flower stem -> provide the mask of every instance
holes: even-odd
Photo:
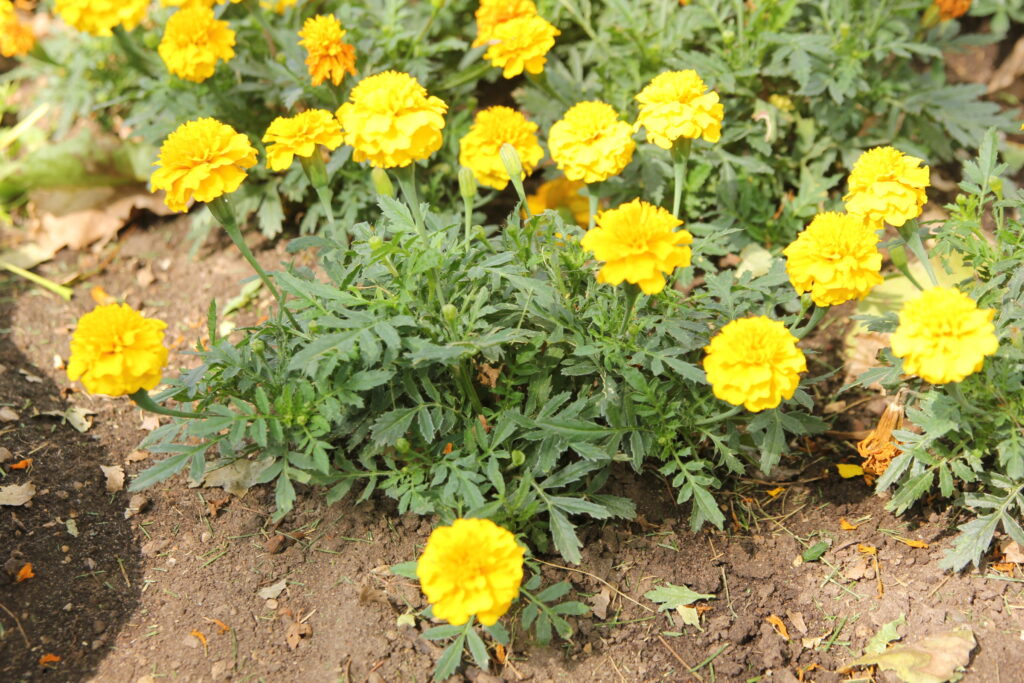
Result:
[[[112,32],[116,41],[125,53],[131,65],[144,75],[150,78],[155,78],[151,70],[150,70],[147,58],[134,42],[125,30],[123,26],[117,25],[112,28]]]
[[[723,421],[740,413],[743,409],[743,405],[736,405],[727,411],[694,423],[695,427],[707,426],[719,422]]]
[[[815,329],[822,319],[827,311],[829,307],[819,306],[815,304],[810,318],[805,325],[791,332],[797,339],[802,339]]]
[[[672,149],[674,176],[673,213],[677,218],[680,217],[680,212],[682,204],[683,191],[685,184],[688,161],[692,146],[692,140],[688,138],[678,139]]]
[[[311,157],[300,157],[301,164],[306,175],[314,189],[331,225],[339,233],[339,242],[348,245],[348,236],[345,227],[337,223],[333,212],[333,198],[328,181],[326,168],[323,160],[316,149]]]
[[[66,301],[70,301],[72,296],[73,290],[29,271],[4,261],[0,261],[0,267],[9,271],[14,274],[24,278],[60,296]]]
[[[920,236],[920,231],[916,220],[911,220],[898,230],[906,245],[921,263],[925,270],[928,276],[932,286],[938,286],[939,283]]]
[[[588,230],[592,230],[595,226],[596,214],[598,210],[599,200],[599,194],[595,184],[591,183],[586,185],[589,205],[589,217]]]
[[[620,336],[625,334],[628,328],[629,323],[631,319],[635,303],[641,292],[639,286],[628,282],[624,284],[625,308],[624,315],[621,327],[619,332]]]
[[[407,167],[395,169],[396,176],[403,195],[409,205],[415,224],[416,229],[423,242],[426,243],[427,239],[424,223],[424,218],[419,203],[415,177],[415,163],[410,163]]]
[[[205,414],[186,411],[180,411],[167,408],[156,403],[149,395],[146,389],[140,389],[128,396],[142,409],[153,413],[175,417],[188,418],[204,418],[209,416]]]

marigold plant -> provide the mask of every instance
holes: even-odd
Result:
[[[121,26],[127,30],[135,28],[145,17],[149,1],[144,0],[56,0],[54,10],[67,24],[78,30],[98,36],[110,36],[114,27]]]
[[[478,8],[475,12],[477,31],[477,37],[472,44],[472,47],[479,47],[485,45],[493,39],[496,26],[515,19],[538,15],[535,3],[531,0],[481,0]]]
[[[555,37],[561,34],[559,30],[540,16],[532,15],[517,18],[498,24],[494,29],[488,42],[490,46],[483,56],[493,65],[502,69],[502,76],[507,79],[520,75],[525,71],[531,74],[541,73],[547,60],[547,54],[555,44]]]
[[[635,144],[632,138],[632,127],[620,119],[618,114],[610,104],[598,101],[585,101],[572,106],[560,120],[551,126],[548,137],[548,146],[552,159],[569,180],[590,183],[603,181],[621,172],[632,160]]]
[[[317,15],[306,19],[299,34],[302,39],[298,42],[307,50],[308,55],[305,61],[314,86],[318,86],[328,79],[336,86],[340,85],[346,73],[354,76],[358,73],[355,66],[356,56],[354,46],[343,41],[346,34],[337,18],[332,15]]]
[[[884,222],[896,227],[903,226],[907,221],[919,216],[927,198],[924,190],[930,185],[929,168],[921,165],[923,160],[903,154],[893,147],[877,147],[864,152],[855,163],[848,178],[848,192],[843,198],[848,212],[862,217],[866,223],[877,226]]]
[[[955,288],[936,287],[926,290],[905,304],[899,315],[899,324],[890,341],[893,354],[903,359],[903,370],[909,374],[915,374],[931,384],[959,382],[982,368],[985,357],[994,354],[999,347],[992,320],[996,311],[992,309],[979,309],[975,301]]]
[[[589,219],[589,210],[588,199],[581,192],[586,185],[581,181],[570,181],[562,175],[542,183],[537,187],[536,192],[527,196],[527,203],[529,210],[532,214],[539,214],[549,209],[560,210],[564,209],[575,223],[583,227],[587,226]]]
[[[717,142],[720,138],[724,109],[716,92],[707,92],[707,86],[694,70],[663,72],[655,77],[635,98],[640,104],[635,130],[646,129],[647,141],[665,149],[670,149],[677,140],[702,138],[709,142]]]
[[[826,212],[817,215],[800,235],[783,252],[787,259],[786,268],[794,288],[801,294],[809,291],[815,304],[819,306],[833,306],[855,299],[863,299],[874,286],[882,283],[881,269],[882,257],[877,247],[879,238],[876,230],[857,217],[842,213]]]
[[[142,389],[153,389],[161,380],[163,368],[167,361],[168,351],[163,342],[165,322],[145,317],[127,304],[111,304],[97,307],[80,318],[71,340],[71,351],[66,371],[70,381],[80,381],[89,393],[116,396],[132,394]]]
[[[200,83],[213,76],[218,61],[228,61],[234,57],[235,34],[226,21],[216,19],[211,8],[200,5],[181,8],[168,19],[163,36],[158,47],[158,53],[171,73],[185,80]]]
[[[262,139],[263,142],[271,143],[266,152],[268,168],[274,171],[286,170],[291,165],[295,156],[309,158],[315,153],[317,145],[322,145],[329,150],[334,150],[344,141],[338,121],[330,111],[314,109],[303,112],[291,117],[277,117],[271,123]]]
[[[517,151],[523,171],[522,178],[532,173],[544,155],[536,134],[538,126],[529,120],[520,112],[504,106],[494,106],[477,113],[469,132],[460,139],[459,163],[470,169],[479,184],[499,190],[504,190],[510,180],[508,172],[501,160],[499,153],[502,145],[508,143]]]
[[[487,519],[456,519],[451,526],[442,526],[433,530],[419,558],[416,571],[423,591],[432,606],[434,616],[455,625],[465,624],[474,614],[482,625],[489,626],[495,624],[500,617],[505,614],[518,594],[523,575],[523,559],[525,550],[517,544],[512,533]]]
[[[232,127],[211,118],[203,118],[184,123],[168,136],[160,148],[159,160],[153,165],[159,166],[150,179],[153,191],[166,190],[165,204],[174,211],[185,211],[190,200],[206,202],[236,190],[247,176],[245,170],[257,164],[257,153],[245,135],[237,132]]]
[[[782,322],[761,316],[734,320],[724,326],[705,348],[706,355],[702,363],[715,397],[735,405],[742,405],[752,413],[777,407],[783,399],[792,398],[799,384],[799,374],[807,370],[805,355],[797,346],[797,338],[787,330]]]

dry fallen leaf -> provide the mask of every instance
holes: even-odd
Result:
[[[859,525],[855,525],[851,523],[844,518],[840,518],[840,526],[841,530],[848,531],[858,530]]]
[[[150,457],[150,453],[147,451],[140,450],[136,450],[126,456],[126,462],[136,462],[144,460]]]
[[[12,485],[0,487],[0,505],[15,506],[20,506],[30,501],[36,493],[36,487],[30,482],[19,485]]]
[[[106,480],[106,491],[111,493],[119,491],[123,489],[125,481],[125,473],[123,467],[119,465],[111,466],[102,466],[101,464],[100,468],[105,476]]]
[[[1017,564],[1024,564],[1024,550],[1016,541],[1011,541],[1002,547],[1003,559],[1005,562],[1009,562]]]
[[[788,629],[783,621],[779,616],[773,614],[766,617],[765,621],[772,625],[772,626],[778,634],[788,641],[791,639],[789,634]]]
[[[282,579],[276,583],[259,590],[256,595],[264,600],[275,599],[285,590],[287,584],[286,579]]]
[[[25,458],[16,463],[9,466],[10,470],[28,469],[33,463],[33,458]]]
[[[222,467],[208,471],[203,479],[202,484],[208,487],[221,487],[226,492],[240,497],[244,496],[250,487],[254,485],[259,476],[269,463],[265,460],[261,461],[250,460],[246,458],[240,458]]]
[[[141,419],[141,429],[148,431],[153,431],[160,427],[160,419],[159,415],[151,413],[143,413]]]
[[[787,611],[786,615],[797,630],[802,634],[806,634],[808,630],[806,624],[803,614],[800,612]]]
[[[480,385],[490,388],[496,388],[498,379],[504,366],[493,366],[486,362],[478,366],[477,380]]]
[[[8,406],[0,406],[0,422],[11,422],[18,421],[20,418],[19,414],[13,409]]]
[[[30,563],[25,563],[17,573],[14,582],[19,583],[35,577],[32,564]]]
[[[849,667],[877,666],[881,669],[894,671],[899,678],[907,683],[944,683],[948,681],[959,680],[963,675],[959,672],[970,662],[970,655],[977,644],[972,630],[965,628],[929,636],[914,643],[894,646],[882,653],[865,655],[851,663]]]
[[[611,600],[609,591],[607,587],[602,587],[601,591],[593,596],[590,601],[593,614],[601,620],[607,619],[607,610]]]
[[[291,650],[297,649],[303,638],[311,637],[312,633],[312,627],[308,624],[295,621],[288,625],[286,632],[286,641]]]

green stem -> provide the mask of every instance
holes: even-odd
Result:
[[[333,212],[333,196],[329,185],[326,168],[323,159],[319,154],[319,150],[314,150],[314,154],[309,157],[300,157],[300,161],[304,171],[318,197],[331,225],[340,235],[339,241],[348,245],[348,236],[345,227],[337,223]]]
[[[677,218],[680,217],[680,212],[682,204],[683,191],[685,184],[688,161],[692,146],[692,140],[684,138],[676,141],[672,149],[674,176],[673,213]]]
[[[719,422],[723,421],[740,413],[743,409],[743,405],[736,405],[727,411],[694,423],[695,427],[707,426]]]
[[[920,236],[920,231],[916,219],[908,222],[898,230],[906,245],[921,263],[925,270],[928,276],[932,286],[938,286],[938,280]]]
[[[619,332],[620,336],[624,335],[627,331],[635,303],[641,292],[639,286],[628,282],[624,284],[625,310],[623,320]]]
[[[463,198],[464,208],[464,240],[463,251],[468,253],[471,240],[472,216],[472,212],[474,207],[474,203],[472,199]]]
[[[396,176],[403,195],[409,205],[415,224],[417,231],[425,245],[427,239],[424,223],[424,219],[419,203],[415,177],[415,163],[410,163],[407,167],[395,169]]]
[[[72,289],[63,286],[36,274],[4,261],[0,261],[0,267],[9,271],[14,274],[24,278],[56,294],[69,302],[73,293]]]
[[[128,396],[142,409],[153,413],[175,417],[186,418],[195,418],[199,419],[208,417],[207,414],[184,411],[180,411],[167,408],[156,403],[149,395],[146,389],[140,389]]]
[[[464,363],[456,367],[460,380],[467,395],[477,415],[484,415],[484,408],[474,386],[473,386],[471,377]]]
[[[790,332],[798,339],[802,339],[807,336],[810,332],[814,330],[823,318],[828,309],[828,307],[814,305],[814,307],[810,318],[805,325]]]
[[[592,230],[595,226],[596,215],[599,203],[599,196],[595,184],[587,184],[587,190],[589,206],[589,217],[588,230]]]
[[[130,64],[140,72],[150,78],[155,78],[149,67],[146,56],[138,48],[121,25],[113,26],[112,32],[116,41],[125,53],[128,58]]]

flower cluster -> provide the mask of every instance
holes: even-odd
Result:
[[[461,138],[459,162],[472,171],[477,181],[482,185],[502,191],[508,185],[510,178],[499,154],[502,144],[508,143],[517,151],[523,170],[522,179],[531,174],[544,155],[536,134],[538,126],[530,121],[520,112],[504,106],[494,106],[477,113],[469,132]]]
[[[477,37],[472,44],[472,47],[480,47],[488,44],[494,37],[494,31],[500,25],[514,19],[538,15],[535,3],[531,0],[481,0],[475,15],[477,26]]]
[[[857,217],[842,213],[826,212],[816,216],[807,227],[783,252],[787,259],[786,267],[792,284],[798,293],[810,292],[815,304],[821,306],[837,305],[853,299],[863,299],[872,288],[883,281],[881,274],[882,257],[877,247],[879,239],[876,229],[866,225]]]
[[[35,36],[30,25],[20,21],[11,0],[0,0],[0,55],[7,57],[23,56],[29,53],[35,45]]]
[[[553,180],[547,181],[538,186],[536,192],[527,196],[527,204],[530,212],[535,215],[550,209],[567,211],[572,220],[582,227],[586,227],[589,220],[589,208],[588,199],[579,192],[586,186],[582,181],[571,181],[563,176],[559,176]]]
[[[66,371],[70,381],[81,381],[88,393],[115,396],[132,394],[142,389],[148,390],[156,387],[162,376],[162,370],[167,361],[168,351],[163,342],[165,323],[156,319],[146,318],[126,304],[112,304],[97,307],[80,318],[70,343],[71,351]]]
[[[930,185],[928,166],[921,167],[922,160],[905,155],[894,147],[877,147],[864,152],[853,165],[848,181],[849,192],[843,198],[848,212],[861,217],[866,224],[879,228],[884,221],[895,227],[903,226],[907,221],[919,216],[926,201],[925,189]]]
[[[308,55],[305,61],[314,86],[318,86],[328,79],[336,86],[340,85],[346,73],[355,76],[357,72],[355,66],[355,47],[344,42],[346,31],[342,29],[340,22],[332,15],[318,15],[307,19],[298,35],[303,39],[298,43],[306,48]]]
[[[546,62],[546,55],[554,45],[556,36],[560,35],[560,30],[538,15],[536,6],[532,0],[482,0],[475,14],[477,22],[477,37],[472,47],[489,46],[483,57],[493,65],[503,69],[504,78],[512,78],[525,72],[533,74],[541,73]]]
[[[715,91],[706,92],[707,87],[695,70],[665,72],[655,77],[635,98],[640,103],[638,119],[634,130],[646,129],[647,141],[665,149],[671,149],[676,140],[702,138],[710,142],[717,142],[720,138],[724,110]]]
[[[621,172],[631,161],[635,147],[631,125],[619,119],[618,114],[611,105],[600,101],[585,101],[572,106],[560,120],[551,126],[548,136],[549,151],[558,168],[572,181],[580,180],[586,183],[601,182]]]
[[[98,36],[111,36],[113,27],[120,26],[127,30],[135,28],[146,15],[149,0],[56,0],[54,10],[67,24],[78,30]]]
[[[211,8],[201,5],[193,5],[180,9],[168,19],[161,42],[158,47],[158,53],[172,74],[185,80],[200,83],[212,76],[218,61],[228,61],[234,57],[235,34],[226,21],[216,19]]]
[[[291,165],[295,156],[310,158],[314,153],[317,145],[323,145],[329,150],[334,150],[342,143],[344,138],[337,120],[329,111],[316,109],[303,112],[292,117],[278,117],[273,120],[261,141],[272,144],[266,150],[267,167],[274,171],[285,170]]]

